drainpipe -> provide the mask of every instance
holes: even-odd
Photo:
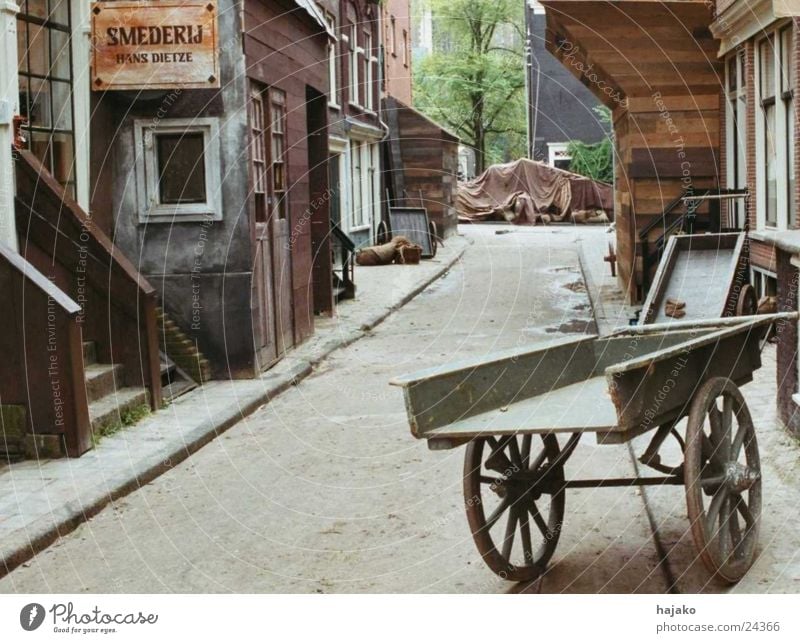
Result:
[[[18,246],[14,210],[14,199],[15,191],[12,146],[14,134],[14,115],[18,113],[19,87],[17,69],[16,17],[19,10],[17,4],[9,0],[0,0],[0,60],[13,61],[12,64],[0,64],[0,242],[18,252]]]

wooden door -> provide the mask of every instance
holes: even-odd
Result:
[[[254,341],[260,369],[264,369],[275,362],[278,357],[274,303],[272,259],[272,246],[269,219],[269,180],[267,146],[268,133],[266,125],[267,111],[265,107],[264,91],[254,84],[251,90],[249,110],[251,159],[251,183],[254,196],[254,259],[251,303],[254,331]]]
[[[268,93],[269,115],[270,163],[269,182],[271,211],[270,216],[273,262],[273,288],[275,296],[275,313],[277,345],[279,356],[294,344],[294,332],[292,268],[292,248],[294,241],[291,236],[291,229],[289,215],[289,199],[287,170],[289,166],[286,141],[287,125],[286,93],[276,88],[269,88]]]

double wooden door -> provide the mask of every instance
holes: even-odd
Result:
[[[266,368],[279,359],[294,342],[294,324],[292,300],[291,237],[288,196],[286,128],[286,96],[283,91],[253,82],[250,89],[249,113],[251,157],[251,182],[255,205],[252,309],[256,348],[261,369]]]

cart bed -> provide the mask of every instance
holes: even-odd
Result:
[[[458,438],[480,434],[498,435],[518,433],[520,426],[531,432],[595,432],[613,429],[617,422],[617,415],[608,390],[608,383],[604,375],[592,378],[559,388],[534,397],[514,402],[505,407],[488,411],[456,421],[441,428],[432,430],[427,434],[428,438]]]
[[[403,387],[407,413],[413,436],[428,440],[432,448],[453,448],[479,436],[521,433],[595,432],[600,443],[620,443],[679,418],[688,411],[687,405],[697,388],[707,379],[718,376],[727,377],[740,386],[752,380],[752,373],[761,366],[759,343],[768,325],[778,320],[795,319],[795,313],[640,326],[621,330],[607,337],[586,336],[488,356],[481,362],[462,362],[428,370],[394,380],[392,384]]]
[[[744,256],[745,238],[743,233],[720,234],[686,235],[673,236],[669,240],[641,314],[642,323],[647,324],[676,321],[664,313],[666,301],[672,298],[686,303],[684,321],[711,319],[735,315],[737,297],[748,276],[746,261]]]

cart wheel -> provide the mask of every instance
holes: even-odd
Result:
[[[478,438],[469,443],[465,457],[464,486],[467,517],[477,548],[487,565],[501,578],[512,581],[532,581],[543,573],[557,545],[563,522],[565,498],[563,463],[556,462],[560,452],[558,441],[554,435],[541,435],[542,445],[533,435],[513,436]]]
[[[736,312],[736,316],[742,316],[755,315],[757,312],[757,303],[755,290],[751,284],[745,284],[740,291],[737,299]]]
[[[376,233],[376,245],[381,245],[390,242],[390,233],[387,225],[385,221],[381,221],[378,225]]]
[[[431,248],[431,258],[435,257],[437,253],[439,242],[438,229],[436,223],[433,221],[429,221],[429,236]]]
[[[733,584],[742,578],[754,560],[759,531],[762,499],[760,466],[756,435],[747,405],[737,386],[728,378],[716,377],[705,383],[693,398],[688,421],[684,478],[689,518],[696,547],[706,567],[721,580]]]

